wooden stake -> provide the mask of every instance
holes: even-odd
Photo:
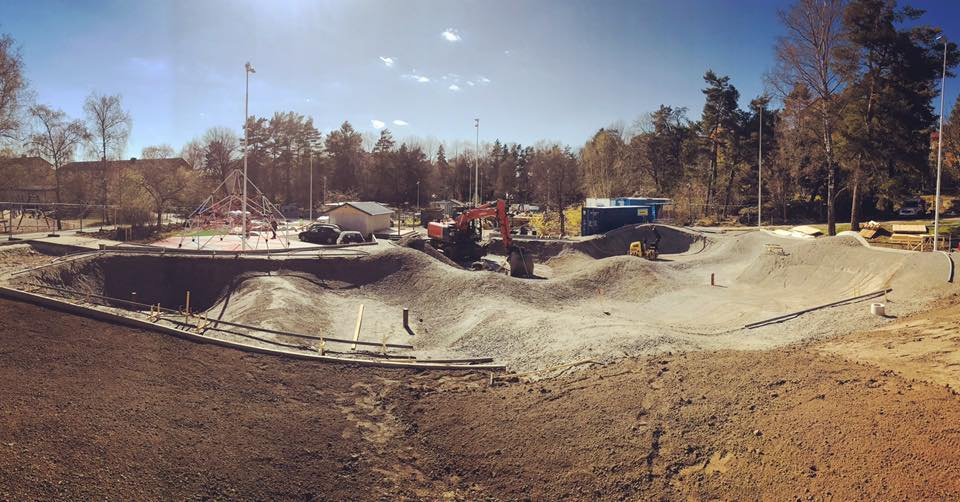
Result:
[[[190,309],[190,290],[186,291],[185,310],[185,322],[189,324],[190,316],[191,316]]]
[[[361,329],[364,306],[363,304],[360,304],[356,323],[354,337],[353,339],[355,343],[359,338]],[[357,345],[358,344],[354,343],[351,350],[356,350]]]

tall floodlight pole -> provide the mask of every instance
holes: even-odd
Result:
[[[313,219],[313,153],[312,148],[310,152],[309,168],[310,172],[309,181],[309,218],[312,223]]]
[[[759,123],[758,158],[758,228],[761,227],[762,215],[762,154],[763,108],[762,103],[759,107]]]
[[[475,158],[475,184],[473,201],[475,206],[479,206],[479,118],[475,118],[476,139]]]
[[[247,172],[248,160],[247,162],[248,138],[248,108],[249,86],[249,75],[256,72],[248,61],[245,65],[245,95],[244,110],[245,114],[244,121],[243,169],[242,208],[241,249],[241,253],[246,250],[247,228],[247,184],[248,186]]]
[[[944,108],[945,78],[947,51],[947,39],[942,35],[938,35],[937,40],[943,39],[944,49],[943,66],[941,90],[938,142],[937,173],[936,182],[935,205],[934,238],[933,250],[937,252],[939,243],[939,223],[940,201],[941,174],[942,156],[942,137]]]

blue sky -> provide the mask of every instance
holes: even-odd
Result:
[[[243,116],[243,63],[249,60],[258,71],[251,79],[250,113],[261,116],[291,109],[309,116],[325,132],[348,120],[359,130],[374,134],[381,121],[398,137],[415,136],[450,141],[473,139],[473,117],[481,117],[481,140],[501,139],[529,144],[544,138],[580,146],[596,129],[619,120],[628,123],[663,104],[688,107],[691,118],[698,118],[702,107],[702,74],[709,68],[731,77],[745,104],[764,90],[763,75],[774,66],[773,42],[782,32],[776,12],[790,3],[770,0],[574,1],[408,1],[204,0],[182,1],[0,0],[0,32],[10,33],[22,47],[28,78],[39,100],[81,118],[83,98],[92,91],[121,94],[134,120],[127,156],[138,155],[143,146],[167,142],[177,149],[212,126],[228,126],[240,132]],[[911,1],[911,5],[928,10],[924,23],[944,27],[951,40],[960,40],[960,1]],[[957,99],[960,79],[947,79],[947,107]]]

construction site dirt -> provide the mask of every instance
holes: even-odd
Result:
[[[650,238],[654,227],[642,225],[579,241],[525,240],[522,245],[538,256],[536,279],[462,269],[414,242],[378,245],[353,255],[296,254],[285,257],[184,256],[176,253],[96,252],[52,261],[26,245],[0,247],[0,272],[5,286],[64,302],[61,310],[0,298],[0,499],[187,499],[450,500],[955,499],[960,496],[960,378],[955,325],[960,302],[949,255],[875,250],[853,236],[815,239],[786,238],[767,232],[716,234],[659,226],[661,257],[653,261],[626,255],[631,241]],[[284,344],[305,355],[324,351],[319,338],[301,341],[283,333],[308,333],[343,340],[362,334],[361,341],[385,343],[382,357],[493,359],[508,372],[458,366],[454,371],[403,370],[323,363],[238,350]],[[159,305],[174,312],[273,330],[258,341],[207,332],[196,336],[234,341],[235,349],[186,340],[155,331],[102,322],[69,313],[73,304],[148,320],[143,305]],[[870,302],[885,303],[886,316],[871,315]],[[400,322],[404,307],[411,313],[407,330]]]
[[[0,499],[92,499],[136,500],[205,499],[398,500],[722,499],[952,500],[960,496],[960,397],[950,388],[905,378],[881,366],[856,363],[818,351],[819,344],[766,351],[691,352],[625,360],[535,382],[493,382],[483,373],[416,372],[318,364],[229,350],[90,320],[0,299],[0,398]]]

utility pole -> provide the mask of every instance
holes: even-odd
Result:
[[[475,118],[476,139],[475,158],[475,176],[474,205],[475,207],[479,205],[479,118]]]
[[[934,237],[933,250],[937,252],[939,243],[939,224],[940,202],[941,175],[942,155],[942,139],[944,106],[945,84],[945,78],[947,51],[947,40],[942,34],[937,37],[938,40],[942,39],[944,45],[943,68],[941,88],[940,113],[939,122],[938,145],[937,170],[936,182],[935,205]]]
[[[242,211],[241,246],[241,254],[245,251],[246,247],[247,231],[247,189],[248,181],[247,176],[248,158],[248,108],[249,86],[249,75],[256,72],[248,61],[245,65],[245,73],[244,128],[243,165]]]
[[[759,123],[758,158],[758,221],[757,225],[760,229],[762,218],[762,153],[763,109],[763,104],[761,103],[759,107]]]

